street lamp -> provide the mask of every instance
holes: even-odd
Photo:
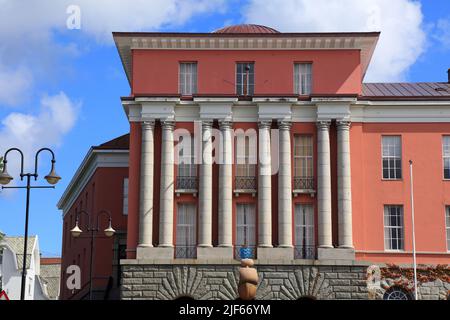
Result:
[[[26,273],[26,259],[27,253],[28,231],[29,212],[30,190],[34,188],[54,188],[54,186],[61,178],[55,171],[55,156],[53,151],[48,148],[42,148],[35,153],[35,162],[34,173],[24,173],[24,156],[22,151],[17,148],[10,148],[5,153],[3,159],[3,169],[0,175],[0,184],[5,185],[9,184],[14,178],[7,172],[7,155],[12,151],[17,151],[21,157],[21,164],[20,179],[22,182],[25,176],[27,179],[27,185],[25,186],[8,187],[2,186],[2,189],[27,189],[26,202],[25,232],[23,256],[22,276],[21,283],[21,294],[20,299],[24,301],[25,295]],[[38,156],[42,151],[46,151],[50,152],[52,157],[51,161],[52,165],[50,173],[43,178],[53,186],[31,186],[31,178],[33,177],[36,182],[38,175],[37,171],[38,169]]]
[[[91,216],[86,210],[82,210],[76,213],[76,219],[74,228],[70,230],[71,233],[74,238],[79,238],[83,232],[79,225],[79,220],[80,214],[85,214],[88,218],[87,231],[91,233],[91,240],[90,247],[91,245],[90,255],[89,286],[89,300],[92,300],[92,275],[93,263],[94,241],[94,235],[99,232],[99,217],[102,215],[107,215],[109,220],[108,221],[108,227],[105,229],[103,231],[106,237],[112,237],[116,231],[112,227],[112,222],[111,213],[106,210],[101,210],[97,215],[97,219],[96,224],[97,225],[93,226],[93,221],[91,220]]]

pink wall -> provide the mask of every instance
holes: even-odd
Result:
[[[203,51],[193,50],[138,50],[133,50],[133,68],[132,95],[155,94],[178,94],[178,76],[179,62],[188,61],[198,61],[198,94],[235,94],[235,63],[241,61],[250,61],[255,63],[255,94],[283,94],[290,95],[294,94],[293,85],[293,62],[313,62],[313,94],[359,94],[361,90],[361,77],[360,54],[359,50],[332,50],[322,51],[318,50],[304,51],[227,51],[207,50]]]
[[[409,159],[414,161],[414,184],[415,204],[416,246],[417,251],[446,253],[445,213],[445,205],[450,205],[450,181],[443,181],[442,152],[442,136],[450,133],[450,125],[443,123],[426,124],[422,123],[386,123],[380,124],[370,123],[352,123],[351,132],[352,197],[353,203],[353,228],[354,242],[356,250],[373,251],[384,251],[383,204],[403,205],[404,211],[404,225],[405,251],[412,251]],[[381,148],[381,135],[400,135],[402,143],[402,179],[398,181],[390,181],[382,180]],[[391,253],[374,254],[362,253],[357,256],[363,260],[386,262],[411,262],[410,255]],[[450,256],[420,255],[418,261],[422,263],[450,263]]]

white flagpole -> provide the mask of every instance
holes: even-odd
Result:
[[[418,300],[417,276],[417,268],[416,257],[415,236],[415,222],[414,203],[413,182],[413,164],[412,160],[409,160],[410,172],[410,181],[411,205],[412,227],[412,242],[413,260],[414,282],[414,290],[415,300]]]

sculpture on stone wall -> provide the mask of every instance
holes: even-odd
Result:
[[[255,299],[257,290],[258,281],[258,277],[257,270],[253,267],[255,262],[251,259],[241,259],[241,266],[239,270],[239,275],[240,275],[238,287],[238,291],[239,297],[243,300],[251,300]]]

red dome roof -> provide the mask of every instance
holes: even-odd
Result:
[[[280,32],[272,28],[266,26],[251,24],[242,24],[238,25],[228,26],[217,30],[212,33],[247,33],[245,34],[254,33],[258,34],[265,33],[280,33]]]

